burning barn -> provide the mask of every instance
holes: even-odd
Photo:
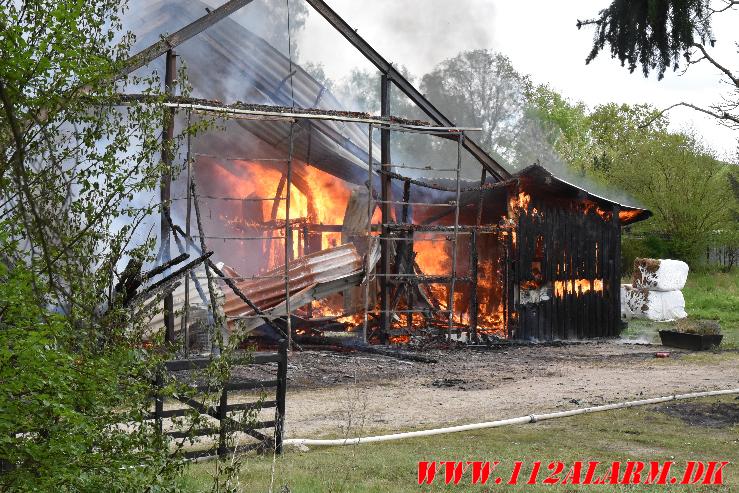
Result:
[[[198,2],[138,2],[134,11],[140,43],[157,47],[138,59],[138,68],[167,52],[166,79],[172,85],[178,57],[185,60],[194,98],[173,97],[169,103],[181,127],[203,118],[216,118],[222,128],[199,135],[187,148],[187,170],[164,198],[171,201],[174,220],[190,220],[194,204],[203,220],[197,235],[179,227],[196,248],[207,244],[221,262],[219,277],[229,284],[220,303],[230,329],[268,336],[283,333],[296,340],[316,340],[329,331],[349,332],[369,342],[406,342],[421,336],[476,340],[493,337],[544,340],[616,336],[620,326],[620,227],[649,217],[649,211],[616,203],[562,180],[536,164],[512,174],[474,142],[475,129],[455,126],[321,0],[306,0],[309,4],[381,71],[381,116],[347,112],[325,87],[290,58],[219,9],[208,11]],[[390,151],[391,136],[399,130],[453,143],[458,153],[454,163],[394,163]],[[400,90],[424,112],[432,123],[390,117],[389,91]],[[202,277],[181,298],[205,311],[211,308],[201,286]],[[462,174],[463,160],[476,166],[479,180],[471,181]],[[157,42],[160,33],[172,31],[171,25],[187,27]],[[215,98],[247,102],[223,105]],[[181,323],[187,333],[188,316]],[[163,234],[170,233],[163,220]]]

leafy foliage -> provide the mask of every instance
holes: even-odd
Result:
[[[654,69],[661,80],[667,68],[677,69],[684,54],[688,52],[697,41],[703,44],[708,40],[712,42],[710,24],[710,0],[614,0],[609,7],[600,11],[596,18],[588,21],[578,21],[577,27],[594,23],[596,27],[592,49],[586,60],[589,64],[608,44],[612,58],[618,58],[622,65],[627,67],[631,73],[640,65],[645,76]]]
[[[123,426],[119,423],[141,423],[140,409],[145,408],[148,388],[144,365],[131,365],[136,356],[133,348],[110,344],[102,348],[93,341],[79,336],[67,317],[49,313],[38,304],[32,288],[32,272],[18,264],[12,269],[0,263],[0,437],[0,454],[6,470],[0,477],[0,489],[7,491],[49,491],[55,489],[63,491],[143,491],[149,488],[167,490],[179,468],[167,458],[167,452],[152,425]]]
[[[160,133],[163,111],[157,77],[116,81],[117,75],[128,57],[132,36],[121,31],[120,18],[126,5],[114,0],[72,0],[19,2],[3,0],[0,13],[0,305],[0,459],[5,470],[0,479],[3,491],[100,491],[163,491],[176,488],[170,480],[178,474],[182,463],[169,455],[168,445],[144,417],[150,403],[153,369],[166,354],[151,354],[140,348],[142,320],[121,307],[114,291],[116,267],[122,258],[147,259],[153,240],[134,245],[131,238],[157,205],[139,200],[155,189],[164,170]],[[116,93],[133,81],[154,97],[154,104],[119,106]]]

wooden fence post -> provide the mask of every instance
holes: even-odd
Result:
[[[282,453],[283,430],[284,428],[285,404],[287,380],[287,359],[288,343],[284,339],[280,341],[279,350],[279,356],[277,382],[276,409],[275,414],[275,451],[278,455]]]
[[[160,435],[163,433],[163,421],[162,417],[163,411],[163,399],[162,395],[163,379],[162,372],[163,374],[163,369],[158,367],[156,371],[155,384],[155,408],[154,415],[157,429]]]
[[[219,435],[218,456],[222,458],[226,453],[227,421],[228,393],[227,389],[228,381],[222,381],[222,388],[218,410],[219,428]]]

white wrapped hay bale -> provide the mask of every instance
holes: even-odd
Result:
[[[632,290],[635,290],[631,284],[621,284],[621,292],[620,296],[621,310],[621,314],[622,318],[630,319],[634,317],[634,315],[629,307],[628,301]]]
[[[644,288],[655,291],[671,291],[683,289],[687,280],[689,270],[689,266],[684,262],[678,260],[666,259],[659,259],[637,258],[634,263],[633,286],[637,288]]]
[[[686,317],[684,296],[680,290],[664,291],[655,291],[643,288],[638,288],[628,285],[622,285],[621,293],[622,299],[622,314],[627,318],[642,318],[657,321],[670,321]]]

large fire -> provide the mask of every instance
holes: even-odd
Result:
[[[456,283],[450,308],[450,283],[447,278],[436,283],[418,283],[415,288],[423,299],[420,303],[416,294],[408,295],[392,307],[398,313],[389,321],[393,332],[389,341],[396,343],[407,343],[413,330],[429,328],[447,329],[450,325],[449,309],[452,328],[464,329],[471,323],[471,303],[477,302],[478,330],[484,333],[505,337],[508,323],[516,320],[515,309],[508,313],[504,294],[507,272],[506,256],[511,248],[516,249],[516,227],[522,215],[541,216],[546,210],[536,211],[530,193],[518,191],[510,197],[495,231],[482,248],[478,243],[478,264],[477,291],[472,293],[473,285],[468,279]],[[283,165],[271,166],[260,162],[234,161],[228,164],[214,166],[207,182],[219,184],[211,193],[227,195],[243,202],[236,207],[222,209],[218,218],[232,236],[247,236],[261,238],[253,242],[237,242],[239,250],[231,254],[260,259],[261,263],[245,275],[257,275],[285,263],[284,231],[287,193]],[[294,179],[290,188],[290,217],[293,234],[293,258],[338,245],[342,242],[341,232],[353,186],[329,174],[303,163],[295,163],[293,170]],[[458,253],[456,269],[453,269],[452,240],[443,234],[417,233],[413,236],[414,272],[421,276],[440,276],[448,278],[454,270],[456,277],[471,276],[470,255]],[[328,318],[351,329],[361,327],[365,322],[365,312],[357,313],[356,303],[350,311],[341,293],[300,308],[296,314],[310,318]],[[524,290],[539,290],[546,286],[557,297],[604,291],[604,280],[570,279],[547,282],[539,276],[518,286]],[[574,208],[586,214],[595,212],[605,221],[611,221],[612,213],[587,200],[579,202]],[[544,237],[537,238],[536,251],[532,260],[532,272],[538,272],[544,255]],[[374,225],[382,222],[379,207],[374,210],[370,223]],[[458,238],[458,248],[469,237],[462,233]],[[370,311],[379,309],[374,295]],[[399,283],[392,283],[390,291],[395,294]],[[377,324],[377,317],[369,316],[367,322]],[[380,229],[375,227],[367,234],[378,235]],[[396,220],[395,211],[391,208],[391,222]]]
[[[248,236],[265,236],[258,246],[262,257],[267,260],[261,266],[260,271],[265,271],[284,263],[284,239],[275,237],[284,237],[284,224],[286,216],[286,203],[285,176],[281,169],[257,162],[234,161],[232,166],[238,173],[220,166],[212,166],[212,174],[207,181],[218,183],[218,188],[226,190],[229,197],[245,199],[243,210],[219,217],[231,227],[232,236],[247,236],[244,232],[249,231]],[[301,224],[341,226],[351,190],[346,182],[308,165],[295,162],[293,173],[295,177],[290,188],[290,215],[293,234],[293,258],[297,257],[304,253],[304,241]],[[341,244],[341,233],[336,231],[321,232],[321,250]],[[253,244],[243,252],[253,257]]]

